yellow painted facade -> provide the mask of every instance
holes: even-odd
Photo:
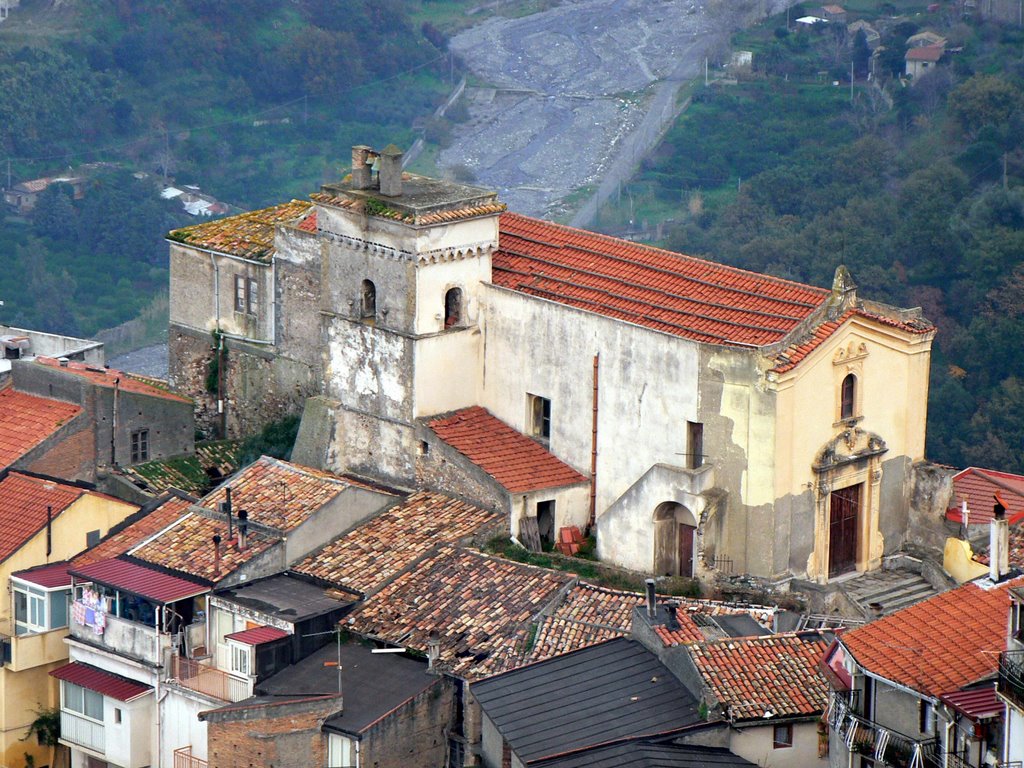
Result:
[[[859,485],[861,512],[857,521],[856,572],[879,568],[885,545],[880,502],[884,471],[908,474],[910,465],[924,458],[930,350],[934,332],[916,334],[855,314],[793,369],[781,375],[768,374],[769,386],[776,394],[774,498],[798,497],[811,492],[815,507],[813,549],[806,563],[807,578],[823,583],[829,578],[830,506],[833,492]],[[852,417],[841,418],[843,380],[851,375],[855,378]],[[899,478],[903,496],[909,493],[909,476]]]
[[[26,739],[27,727],[35,720],[38,709],[59,706],[58,682],[48,673],[68,660],[68,649],[64,640],[68,632],[66,627],[42,633],[15,636],[10,581],[11,574],[33,567],[65,560],[85,550],[87,532],[98,531],[100,536],[106,535],[110,528],[138,510],[137,506],[98,494],[85,493],[54,519],[51,528],[51,553],[46,553],[47,539],[46,530],[40,531],[0,565],[0,581],[5,587],[4,598],[0,612],[0,633],[8,637],[12,645],[12,662],[0,668],[0,748],[4,768],[21,768],[27,764],[26,755],[31,756],[36,766],[52,765],[51,749],[38,744],[35,738]]]

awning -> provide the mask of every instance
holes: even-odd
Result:
[[[73,568],[68,571],[78,579],[101,584],[129,594],[138,596],[159,604],[167,604],[203,594],[210,590],[210,585],[205,582],[183,578],[134,561],[116,558],[96,562],[79,568]]]
[[[225,635],[225,639],[248,645],[255,646],[283,638],[290,634],[278,628],[267,626],[258,626],[249,629]]]
[[[110,673],[93,666],[79,662],[73,662],[49,672],[51,676],[102,694],[123,702],[130,702],[153,691],[152,686]]]
[[[19,580],[30,583],[45,589],[53,589],[71,586],[71,577],[68,572],[68,562],[61,562],[16,572],[10,576]]]
[[[976,722],[989,719],[999,718],[1003,716],[1005,709],[1005,705],[997,696],[995,686],[991,685],[985,687],[962,690],[942,695],[939,699],[961,714]]]

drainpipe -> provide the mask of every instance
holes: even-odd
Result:
[[[598,419],[599,413],[598,406],[599,384],[599,352],[593,358],[592,408],[592,442],[590,475],[591,473],[589,508],[589,517],[588,528],[592,530],[596,523],[596,481],[598,446]]]
[[[52,506],[47,505],[46,528],[46,556],[48,561],[52,551]]]
[[[218,347],[217,352],[218,368],[217,372],[218,376],[218,391],[217,395],[218,399],[218,412],[220,419],[220,438],[226,438],[226,409],[224,405],[224,338],[223,333],[218,333]]]
[[[209,252],[211,263],[214,275],[214,300],[215,322],[215,328],[220,332],[220,311],[219,278],[219,268],[216,262],[213,252]]]
[[[117,419],[119,399],[119,378],[115,378],[114,382],[113,393],[110,446],[111,465],[116,467],[116,450],[115,446],[117,427]]]

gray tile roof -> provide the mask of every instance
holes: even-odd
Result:
[[[627,738],[671,733],[702,724],[697,701],[657,658],[637,642],[626,638],[618,638],[474,683],[470,688],[486,715],[509,743],[513,752],[526,764],[571,751]]]
[[[536,768],[754,768],[754,764],[725,749],[717,748],[663,744],[639,743],[634,741],[621,743],[612,746],[593,749],[538,763]]]

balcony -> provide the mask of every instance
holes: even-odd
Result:
[[[173,768],[208,768],[208,761],[192,756],[191,752],[192,748],[191,745],[174,750],[173,755]]]
[[[73,619],[70,625],[70,633],[73,638],[94,645],[98,645],[114,653],[158,665],[162,663],[163,653],[170,646],[171,636],[160,633],[152,626],[120,618],[112,614],[105,614],[103,623],[98,630],[95,625],[81,624]]]
[[[852,712],[845,697],[833,692],[828,713],[829,727],[846,745],[850,752],[862,755],[880,765],[896,768],[940,768],[944,764],[936,740],[917,740]]]
[[[1005,651],[1000,654],[997,684],[997,692],[1012,705],[1020,710],[1024,710],[1024,651]]]
[[[171,668],[171,682],[192,691],[223,702],[238,702],[252,695],[250,681],[227,674],[221,670],[181,656],[173,656]]]
[[[81,747],[103,755],[106,753],[106,747],[105,728],[103,724],[74,714],[62,709],[60,716],[60,740],[72,747]]]

